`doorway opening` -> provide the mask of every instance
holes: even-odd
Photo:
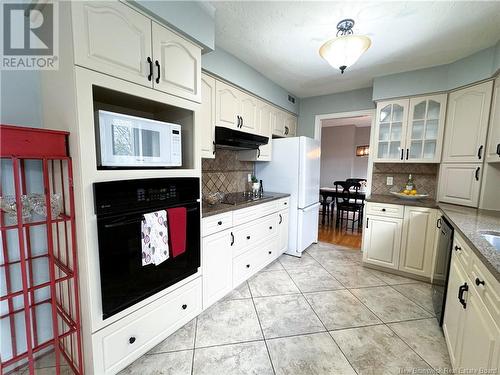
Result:
[[[319,241],[350,248],[357,250],[361,248],[362,232],[364,228],[365,207],[365,199],[370,190],[371,177],[370,142],[372,132],[373,110],[357,112],[317,116],[317,124],[315,138],[321,141],[320,198],[318,237]]]

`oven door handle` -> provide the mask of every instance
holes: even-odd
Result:
[[[139,219],[139,217],[135,217],[134,219],[123,220],[104,225],[104,228],[109,229],[109,228],[113,228],[129,224],[135,223],[139,221],[141,221],[145,218],[142,215]],[[187,213],[195,211],[199,209],[197,205],[196,207],[186,208]]]

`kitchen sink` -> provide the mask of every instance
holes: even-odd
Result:
[[[497,250],[500,251],[500,232],[488,231],[483,231],[485,232],[481,232],[482,236]]]

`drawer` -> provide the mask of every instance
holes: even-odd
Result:
[[[270,237],[269,241],[263,242],[258,251],[262,253],[262,256],[264,260],[264,266],[266,266],[272,262],[282,254],[280,253],[279,252],[279,248],[278,244],[279,240],[278,236],[275,236],[271,238]]]
[[[255,220],[261,217],[266,216],[277,211],[276,201],[272,201],[270,202],[262,203],[257,205],[245,208],[239,210],[233,211],[233,225],[236,226]]]
[[[271,236],[277,235],[278,221],[278,214],[275,213],[270,215],[263,217],[257,219],[253,222],[241,225],[237,227],[233,228],[234,241],[233,250],[233,256],[235,257],[241,254],[250,247],[255,246],[255,244]]]
[[[454,231],[454,238],[452,250],[454,252],[457,254],[457,258],[460,262],[464,269],[467,274],[469,274],[472,264],[472,251],[457,231]]]
[[[288,209],[290,204],[290,198],[288,197],[286,198],[285,198],[277,200],[277,209],[280,210]]]
[[[475,254],[471,254],[473,258],[471,270],[469,274],[472,283],[477,292],[490,314],[498,325],[500,326],[500,283],[496,279],[484,265]]]
[[[232,227],[233,225],[233,212],[228,212],[217,215],[210,216],[202,219],[202,236],[204,237],[212,234]]]
[[[233,285],[239,285],[261,269],[266,260],[266,258],[261,246],[257,245],[255,247],[242,254],[234,259],[233,260]]]
[[[366,210],[367,214],[390,217],[399,218],[404,218],[404,205],[385,204],[383,203],[367,202],[366,206]]]
[[[107,327],[93,335],[95,361],[102,354],[102,364],[96,364],[96,369],[102,368],[95,373],[116,373],[176,330],[180,328],[202,311],[202,292],[201,277],[185,285],[147,306],[135,312],[123,319]]]

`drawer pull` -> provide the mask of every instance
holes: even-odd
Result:
[[[478,286],[483,285],[481,286],[485,286],[485,282],[484,280],[480,280],[477,276],[474,283]]]
[[[246,268],[250,268],[250,264],[248,264],[247,263]]]
[[[183,310],[186,310],[187,309],[187,305],[185,304],[183,304],[182,307]]]
[[[455,248],[455,251],[459,252],[463,249],[459,246],[457,245],[455,245],[454,250]]]
[[[287,202],[284,202],[284,205],[287,205]]]
[[[274,228],[271,226],[269,226],[269,229],[272,230]]]
[[[465,282],[463,286],[462,284],[459,288],[458,297],[459,301],[462,305],[465,310],[467,305],[466,300],[463,298],[464,292],[468,291],[468,284],[466,283]]]
[[[246,239],[249,240],[250,240],[251,236],[246,236]]]
[[[231,234],[231,241],[230,246],[233,246],[235,241],[235,238],[233,232],[229,233]]]
[[[218,225],[222,225],[222,221],[218,221],[217,225],[218,223]]]
[[[282,216],[283,215],[279,214],[279,218],[280,218],[279,224],[281,224],[283,220]]]
[[[268,251],[268,254],[271,255],[272,253],[272,251]]]
[[[134,344],[136,340],[136,338],[132,336],[132,337],[129,338],[129,344]]]
[[[386,212],[386,209],[384,208],[381,209],[382,212]]]

